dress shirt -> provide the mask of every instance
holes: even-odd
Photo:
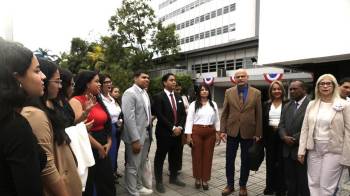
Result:
[[[295,101],[295,102],[297,105],[297,109],[299,109],[299,108],[302,104],[306,97],[305,95],[303,98],[298,101]]]
[[[175,107],[177,110],[176,99],[174,93],[175,92],[171,92],[166,89],[164,89],[164,91],[166,94],[168,98],[171,105],[172,105],[172,102],[170,94],[172,94],[173,97],[175,102]]]
[[[277,108],[273,105],[275,104],[271,104],[270,110],[269,113],[269,126],[276,127],[278,127],[280,120],[282,105],[281,103]]]
[[[246,85],[240,88],[236,88],[238,89],[238,97],[242,91],[243,94],[243,103],[245,103],[248,92],[248,87],[250,86]]]
[[[193,101],[190,105],[188,111],[187,120],[186,118],[185,133],[187,134],[191,134],[192,132],[192,126],[195,125],[215,125],[216,132],[220,130],[220,121],[218,109],[217,105],[213,100],[212,102],[214,106],[215,110],[212,107],[208,101],[205,105],[201,107],[196,111],[195,110],[195,102],[197,101]]]
[[[134,85],[136,88],[141,94],[143,98],[144,102],[146,106],[146,108],[148,108],[147,114],[148,122],[152,123],[151,122],[150,106],[150,102],[147,92],[143,89],[141,89],[138,85],[134,84]]]
[[[331,125],[331,120],[332,120],[330,115],[332,112],[332,103],[328,103],[324,102],[321,101],[318,112],[316,120],[316,125],[314,135],[314,139],[318,140],[327,141],[329,140],[329,138],[328,134],[330,130],[329,129]]]
[[[105,97],[102,93],[101,96],[102,100],[108,111],[109,112],[112,123],[116,123],[118,120],[119,116],[121,112],[121,108],[119,107],[117,107],[116,103],[115,105],[115,101],[108,93],[108,97]]]

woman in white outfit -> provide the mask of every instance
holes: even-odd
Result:
[[[336,187],[341,175],[342,170],[344,166],[350,166],[350,107],[349,103],[339,97],[338,84],[334,76],[330,74],[324,74],[317,79],[315,90],[315,100],[311,101],[308,106],[305,115],[300,138],[300,143],[298,153],[298,159],[302,164],[307,151],[307,167],[309,188],[311,196],[330,196],[334,194]]]

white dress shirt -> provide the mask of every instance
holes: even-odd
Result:
[[[108,94],[108,98],[101,94],[101,96],[102,100],[108,111],[109,112],[112,123],[116,123],[118,120],[119,116],[121,112],[121,108],[119,107],[115,104],[115,100]]]
[[[218,109],[217,105],[213,100],[212,102],[214,106],[215,110],[212,107],[208,101],[205,105],[201,107],[196,111],[195,110],[195,102],[197,101],[193,101],[190,105],[188,111],[186,122],[185,130],[185,134],[191,134],[192,132],[192,126],[197,124],[198,125],[214,125],[217,132],[218,131],[220,130],[220,121]]]
[[[172,94],[175,104],[175,108],[177,109],[176,99],[174,93],[175,92],[171,92],[166,89],[164,89],[164,91],[166,94],[168,98],[170,103],[171,103],[172,107],[173,107],[171,98],[170,94]]]

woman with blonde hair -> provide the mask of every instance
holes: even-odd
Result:
[[[343,166],[350,166],[350,106],[348,102],[340,98],[339,94],[338,83],[334,76],[330,74],[324,74],[317,79],[315,90],[315,100],[310,102],[306,110],[300,137],[298,155],[299,162],[304,163],[305,156],[307,152],[307,168],[309,188],[311,196],[316,196],[333,195],[342,172]]]
[[[268,93],[270,99],[263,104],[263,139],[264,145],[266,149],[266,186],[264,190],[264,195],[272,195],[275,191],[277,195],[282,195],[286,192],[286,187],[284,181],[284,175],[283,160],[282,155],[283,143],[279,135],[278,131],[278,127],[281,115],[281,112],[283,107],[287,101],[285,98],[285,90],[281,81],[275,80],[270,84]]]

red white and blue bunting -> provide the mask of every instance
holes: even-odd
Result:
[[[234,75],[230,76],[230,81],[234,84],[236,84],[236,82],[234,78]]]
[[[271,83],[276,80],[281,80],[283,76],[283,73],[264,73],[263,75],[265,80],[269,83]]]
[[[203,82],[207,85],[209,86],[213,85],[214,81],[214,77],[206,77],[208,78],[203,78]]]

